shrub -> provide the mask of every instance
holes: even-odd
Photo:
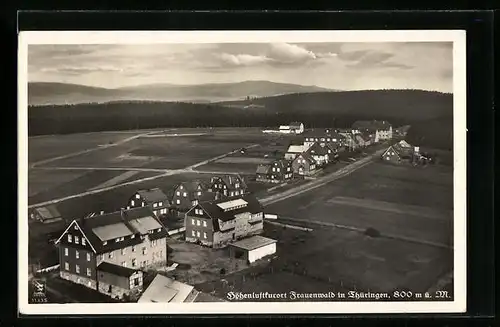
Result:
[[[226,269],[225,268],[221,268],[220,271],[220,275],[225,275],[226,273]]]
[[[364,233],[366,236],[373,237],[380,237],[381,235],[380,231],[379,231],[376,229],[370,227],[366,229]]]

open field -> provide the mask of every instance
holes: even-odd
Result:
[[[385,234],[417,239],[428,242],[433,242],[453,246],[453,215],[452,211],[453,201],[452,171],[445,172],[439,167],[420,168],[386,165],[382,163],[373,163],[362,168],[350,175],[321,187],[312,192],[302,194],[268,206],[267,210],[284,218],[289,218],[317,223],[334,224],[357,227],[361,229],[374,228]]]
[[[28,137],[28,162],[31,163],[56,157],[105,145],[112,143],[146,132],[146,131],[127,131],[122,132],[114,132],[90,133],[59,135],[51,135],[32,137]]]
[[[59,171],[33,170],[28,171],[28,197],[32,197],[38,194],[46,192],[63,184],[69,183],[85,175],[89,171],[81,171],[69,170]]]
[[[227,283],[219,281],[207,282],[197,286],[201,290],[223,298],[229,291],[240,292],[270,292],[279,293],[292,291],[299,292],[320,292],[353,290],[379,292],[390,292],[396,289],[410,289],[415,292],[425,291],[435,283],[437,279],[451,269],[453,256],[452,251],[384,238],[371,238],[358,232],[332,228],[323,228],[308,232],[282,228],[267,224],[264,235],[278,240],[277,258],[267,265],[248,269],[226,277]]]

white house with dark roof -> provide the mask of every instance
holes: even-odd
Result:
[[[195,206],[186,213],[185,222],[186,235],[185,238],[187,242],[196,243],[216,248],[224,247],[230,242],[249,236],[258,234],[263,231],[263,209],[255,196],[248,194],[230,199],[223,199],[207,202],[202,202]]]
[[[167,214],[170,207],[170,202],[167,195],[159,188],[155,188],[151,189],[146,189],[138,190],[129,200],[127,205],[131,208],[135,208],[149,206],[154,214],[154,215],[158,217]]]
[[[97,268],[104,262],[122,267],[138,270],[165,265],[167,257],[167,251],[166,240],[168,233],[166,229],[160,222],[149,207],[145,206],[81,219],[73,220],[55,243],[59,248],[60,277],[99,291]]]

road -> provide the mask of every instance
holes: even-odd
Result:
[[[325,185],[336,180],[346,176],[363,167],[372,163],[374,159],[379,157],[386,149],[385,148],[376,151],[373,153],[340,169],[334,172],[318,178],[310,182],[298,186],[280,193],[269,196],[265,198],[259,199],[262,205],[268,205],[291,198],[292,197],[305,193]]]
[[[56,161],[73,157],[103,149],[120,145],[124,144],[138,138],[152,134],[158,131],[150,131],[152,132],[143,133],[132,136],[113,143],[101,145],[92,148],[59,156],[43,160],[33,163],[28,168],[33,168],[40,165],[45,164]]]
[[[62,202],[71,199],[78,198],[93,194],[96,194],[115,189],[128,185],[133,185],[141,183],[147,181],[149,181],[172,175],[184,173],[211,173],[213,172],[196,171],[193,169],[211,162],[235,153],[241,149],[236,149],[226,153],[200,162],[182,169],[170,170],[159,170],[160,174],[131,181],[97,189],[90,190],[76,194],[55,199],[35,204],[29,205],[28,208],[30,209],[38,207],[45,206]],[[258,146],[258,144],[255,144],[248,147],[247,148]],[[91,169],[99,169],[99,167],[88,168]],[[126,169],[120,168],[119,170],[128,170]],[[222,172],[216,172],[216,174],[220,174]],[[66,168],[70,167],[63,167]]]

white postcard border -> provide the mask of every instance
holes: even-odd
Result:
[[[19,33],[18,68],[18,237],[18,297],[19,313],[29,315],[163,314],[306,314],[325,313],[332,314],[391,313],[458,313],[466,311],[466,205],[466,33],[462,30],[412,30],[350,31],[316,31],[28,31]],[[394,302],[231,302],[172,304],[143,304],[133,303],[113,304],[109,303],[87,304],[28,304],[28,218],[27,214],[28,202],[28,171],[27,62],[29,44],[142,44],[177,43],[266,43],[268,42],[308,42],[453,42],[454,170],[454,301],[446,302]]]

